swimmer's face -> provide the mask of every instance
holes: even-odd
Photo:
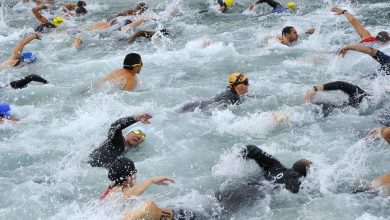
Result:
[[[293,42],[297,40],[298,38],[298,34],[296,30],[294,29],[296,28],[292,28],[290,31],[290,33],[286,34],[287,39],[291,42]]]
[[[249,86],[250,85],[240,84],[235,87],[235,91],[236,91],[238,95],[244,95],[248,92]]]
[[[137,147],[137,146],[143,142],[142,135],[144,134],[140,133],[142,134],[135,134],[134,132],[130,132],[126,137],[126,143],[133,148]]]

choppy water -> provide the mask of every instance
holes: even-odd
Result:
[[[351,52],[345,59],[337,58],[335,54],[343,45],[357,42],[359,38],[344,17],[336,17],[328,10],[337,4],[356,15],[373,34],[383,30],[389,31],[390,5],[387,1],[299,1],[299,10],[292,16],[271,15],[259,16],[271,10],[265,6],[259,7],[257,14],[238,9],[234,14],[197,13],[200,9],[216,8],[213,1],[150,1],[146,2],[155,10],[146,13],[159,21],[143,24],[138,29],[167,28],[175,34],[167,39],[156,39],[151,42],[139,42],[129,46],[116,40],[132,33],[114,33],[103,39],[97,34],[76,34],[84,39],[86,45],[76,49],[68,48],[74,37],[74,30],[136,3],[135,1],[87,1],[89,13],[83,20],[68,21],[64,31],[46,36],[40,41],[34,41],[25,48],[38,53],[39,62],[27,67],[0,70],[0,84],[31,74],[38,74],[49,80],[49,85],[34,85],[22,90],[5,89],[0,92],[0,102],[10,102],[21,121],[17,123],[5,123],[0,126],[0,219],[115,219],[138,205],[146,198],[152,198],[162,207],[188,207],[202,211],[219,208],[213,193],[232,180],[241,181],[256,174],[256,164],[240,160],[235,156],[241,147],[247,144],[255,144],[277,157],[288,167],[297,159],[308,158],[316,163],[299,194],[292,194],[287,192],[271,193],[251,206],[233,215],[233,219],[390,219],[390,198],[348,194],[354,187],[363,185],[390,170],[390,153],[388,145],[382,141],[366,144],[361,139],[367,131],[378,126],[375,119],[380,110],[389,108],[385,92],[389,90],[389,77],[368,78],[379,66],[371,57]],[[177,183],[168,187],[154,186],[138,201],[129,203],[122,207],[114,204],[101,205],[97,198],[109,183],[105,169],[92,168],[85,162],[90,152],[105,139],[109,125],[118,118],[141,112],[149,112],[154,116],[151,125],[147,127],[147,141],[138,149],[130,152],[128,156],[135,161],[139,172],[138,181],[157,175],[175,176]],[[325,83],[334,80],[350,81],[375,95],[376,108],[364,107],[357,110],[350,108],[335,112],[326,118],[319,117],[303,100],[304,93],[315,84]],[[230,73],[237,70],[249,73],[251,97],[243,104],[209,114],[197,113],[178,114],[176,110],[186,102],[211,97],[224,90]],[[37,25],[29,7],[3,0],[0,21],[0,60],[5,60],[18,40]],[[81,92],[120,66],[125,55],[131,52],[141,53],[144,64],[135,92],[125,92],[110,88],[98,89],[87,95]],[[260,47],[262,37],[279,34],[285,25],[292,25],[301,33],[312,26],[316,28],[315,34],[302,40],[295,47],[287,47],[272,43],[265,47]],[[277,124],[270,117],[274,110],[291,116],[289,122]],[[214,43],[206,48],[202,48],[203,38],[212,38]],[[175,17],[166,16],[174,9],[180,13]],[[380,49],[390,53],[390,45]]]

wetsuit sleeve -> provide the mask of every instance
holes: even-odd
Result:
[[[273,0],[260,0],[258,1],[254,4],[258,4],[266,2],[268,5],[274,8],[275,8],[279,5],[281,4]]]
[[[37,75],[33,74],[24,78],[24,79],[13,81],[10,84],[13,89],[21,89],[26,87],[30,82],[34,81],[44,83],[48,83],[48,81],[41,77]]]
[[[122,137],[122,130],[133,124],[137,122],[134,118],[135,117],[132,116],[128,117],[122,118],[118,120],[112,124],[109,130],[108,139],[111,139],[119,136]]]
[[[244,150],[247,158],[254,159],[259,166],[265,171],[270,172],[276,169],[281,168],[286,169],[280,162],[271,155],[268,154],[256,146],[252,145],[247,145],[245,150],[244,148]]]
[[[346,93],[351,97],[356,96],[356,94],[367,94],[366,92],[359,87],[355,85],[348,83],[340,81],[336,81],[336,82],[327,83],[323,85],[324,87],[324,91],[339,90],[340,90]]]
[[[389,56],[378,50],[374,57],[373,58],[381,64],[381,65],[390,64],[390,56]]]

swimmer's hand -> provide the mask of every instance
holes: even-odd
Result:
[[[315,32],[315,28],[311,28],[305,31],[306,34],[310,34],[310,35],[314,33]]]
[[[345,47],[341,49],[338,53],[338,57],[339,56],[341,55],[343,58],[345,56],[350,49],[349,46],[345,46]]]
[[[158,176],[160,177],[155,177],[151,178],[152,183],[158,185],[162,185],[166,186],[170,184],[168,183],[175,183],[175,180],[173,178],[165,176]]]
[[[134,116],[134,118],[135,120],[140,122],[144,124],[149,124],[152,122],[148,121],[153,117],[150,114],[146,113],[145,114],[139,115]]]
[[[373,130],[372,130],[368,133],[364,139],[367,141],[371,141],[379,139],[381,136],[381,128],[377,128]]]
[[[314,90],[315,89],[310,89],[309,91],[308,89],[306,96],[304,98],[305,101],[309,103],[310,102],[311,102],[313,98],[316,93]]]
[[[335,13],[335,15],[339,15],[343,14],[343,12],[344,10],[340,8],[336,7],[334,7],[331,9],[332,10],[330,11]]]

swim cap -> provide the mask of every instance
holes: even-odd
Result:
[[[52,24],[56,27],[60,26],[58,25],[64,22],[64,19],[61,17],[56,17],[52,20]]]
[[[110,166],[108,173],[108,178],[116,184],[119,184],[124,182],[130,177],[134,175],[137,171],[136,169],[133,161],[129,159],[124,157],[120,157],[115,160]]]
[[[384,31],[382,31],[378,33],[376,37],[377,41],[384,43],[388,42],[390,41],[390,37],[388,32]]]
[[[301,159],[301,160],[296,161],[293,166],[292,168],[293,168],[295,172],[296,172],[301,176],[305,176],[307,175],[307,171],[312,163],[311,161],[305,159]]]
[[[36,57],[32,52],[23,52],[21,56],[21,60],[26,63],[29,64],[31,64],[35,62],[37,58]]]
[[[126,134],[128,134],[137,130],[141,131],[145,136],[146,132],[146,128],[139,126],[133,128]]]
[[[123,67],[125,69],[132,69],[132,67],[136,64],[142,64],[141,56],[139,54],[135,53],[131,53],[127,55],[124,60]]]
[[[127,25],[132,23],[132,20],[128,19],[127,19],[125,20],[124,21],[124,25]]]
[[[297,7],[297,3],[293,2],[288,2],[287,5],[287,9],[296,9]]]
[[[234,3],[234,0],[225,0],[225,3],[227,7],[233,7]]]
[[[10,111],[11,109],[9,104],[7,103],[0,103],[0,117],[7,118],[11,117]]]
[[[242,83],[244,83],[244,84],[248,82],[248,79],[246,74],[238,72],[236,72],[232,73],[229,77],[229,86],[232,88]]]

